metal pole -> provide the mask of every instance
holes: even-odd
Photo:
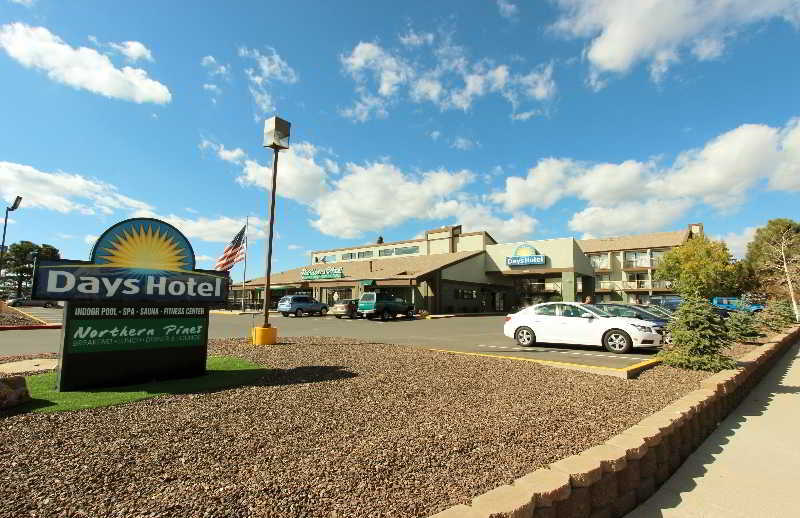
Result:
[[[245,251],[244,264],[243,274],[242,289],[242,312],[246,311],[245,310],[245,287],[246,279],[247,259],[248,245],[247,238],[249,223],[249,215],[246,219],[246,224],[244,240]]]
[[[2,244],[0,244],[0,277],[2,276],[2,272],[4,267],[3,259],[5,254],[5,243],[7,222],[9,209],[10,208],[6,207],[2,238]]]
[[[265,291],[264,306],[264,328],[270,328],[268,315],[271,302],[270,280],[273,235],[274,215],[275,207],[277,167],[279,150],[276,146],[274,149],[273,172],[271,195],[271,199],[269,221],[268,245],[266,263]]]

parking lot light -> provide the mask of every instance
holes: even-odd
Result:
[[[289,149],[290,131],[291,123],[278,117],[273,117],[265,121],[263,146],[272,148],[274,152],[272,182],[270,194],[268,242],[266,260],[264,307],[264,324],[262,328],[254,328],[252,336],[254,345],[270,345],[277,342],[277,331],[269,325],[269,311],[271,304],[271,266],[274,220],[276,192],[276,187],[278,156],[280,149]]]
[[[22,198],[21,196],[17,196],[11,206],[7,206],[5,210],[5,216],[3,229],[2,240],[0,243],[0,277],[2,276],[3,264],[3,260],[5,253],[5,242],[6,232],[8,217],[9,212],[17,210],[21,204]]]

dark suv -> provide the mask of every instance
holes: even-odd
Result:
[[[307,314],[317,313],[321,316],[325,316],[329,309],[327,305],[318,301],[307,295],[292,295],[281,298],[277,305],[277,309],[283,316],[287,316],[291,313],[297,317],[301,317]]]

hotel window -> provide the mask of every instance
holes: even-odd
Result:
[[[401,255],[414,254],[419,252],[419,246],[414,246],[412,247],[405,247],[395,248],[395,254],[397,255]]]
[[[322,262],[326,263],[331,262],[336,262],[336,255],[326,255],[328,256],[324,256],[320,257],[320,256],[315,257],[315,262]]]
[[[472,300],[477,299],[477,290],[455,289],[455,298],[463,300]]]
[[[355,253],[344,253],[346,254],[342,254],[341,259],[344,260],[349,260],[357,258]]]
[[[590,255],[589,258],[591,264],[594,269],[609,269],[609,263],[607,254],[600,255]]]
[[[383,249],[379,250],[379,256],[389,256],[393,255],[394,251],[394,249],[389,248],[387,249]]]
[[[358,252],[358,257],[359,259],[364,258],[369,258],[373,256],[373,251],[361,251],[363,252]]]

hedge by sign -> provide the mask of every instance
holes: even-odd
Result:
[[[230,279],[227,272],[196,269],[194,252],[188,241],[176,228],[165,222],[149,218],[135,218],[117,223],[102,234],[93,247],[89,261],[58,260],[37,262],[34,268],[32,298],[66,301],[59,368],[59,391],[128,384],[146,381],[197,376],[205,373],[210,304],[226,301]]]
[[[343,276],[343,267],[328,267],[326,268],[301,269],[301,280],[329,279],[342,278]]]

